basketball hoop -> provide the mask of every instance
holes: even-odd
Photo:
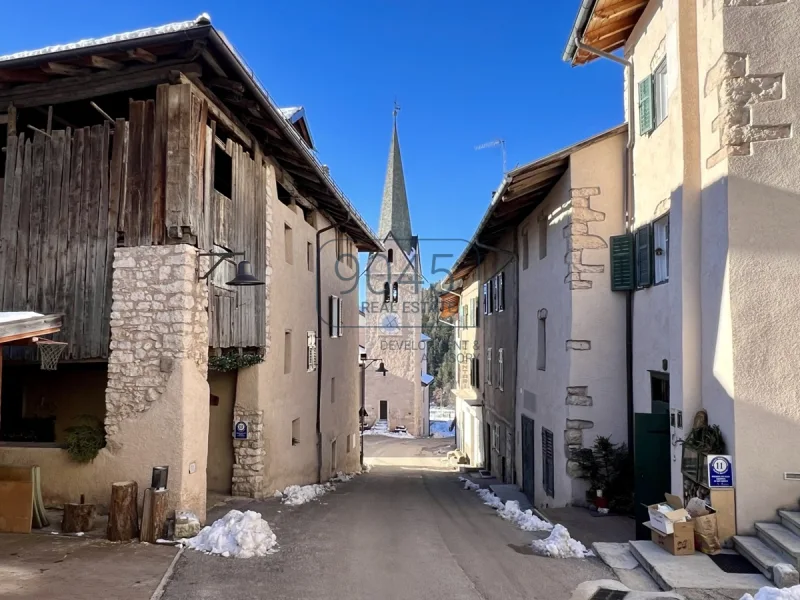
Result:
[[[46,370],[51,371],[56,370],[59,359],[68,346],[68,342],[59,342],[47,339],[37,338],[34,340],[37,345],[41,370]]]

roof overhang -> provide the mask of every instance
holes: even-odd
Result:
[[[581,0],[581,4],[570,34],[562,59],[574,66],[585,64],[595,59],[596,55],[579,49],[576,40],[605,52],[612,52],[624,46],[648,3],[648,0]]]
[[[62,325],[62,315],[58,314],[46,315],[28,312],[0,312],[0,344],[12,343],[58,332]]]
[[[198,19],[36,50],[0,56],[0,113],[12,102],[17,106],[33,105],[31,98],[45,93],[51,84],[63,86],[68,78],[102,77],[104,81],[126,77],[152,84],[149,73],[163,72],[166,79],[170,68],[180,71],[180,65],[193,62],[202,65],[202,73],[208,75],[209,85],[220,84],[215,90],[219,100],[246,128],[249,135],[292,176],[297,188],[314,200],[330,219],[353,238],[359,251],[374,252],[383,251],[383,245],[317,159],[293,123],[287,120],[254,73],[223,34],[212,26],[209,16],[201,15]],[[89,92],[81,92],[80,86],[72,85],[71,99],[90,99]],[[53,65],[59,68],[53,75]]]
[[[594,136],[509,172],[494,195],[491,203],[471,240],[460,257],[455,262],[448,280],[453,281],[465,278],[478,267],[492,246],[507,232],[527,217],[546,197],[568,169],[571,155],[584,148],[627,131],[627,126],[623,124]]]

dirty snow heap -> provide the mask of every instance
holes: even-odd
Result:
[[[556,524],[547,539],[539,540],[535,540],[530,544],[534,554],[555,558],[582,558],[594,556],[593,552],[586,549],[584,545],[578,541],[571,538],[568,531],[563,525]]]
[[[770,587],[763,587],[758,591],[754,597],[749,594],[742,596],[741,600],[800,600],[800,585],[781,589]]]
[[[264,556],[277,551],[277,539],[267,522],[261,518],[261,514],[253,511],[242,512],[237,510],[232,510],[210,526],[204,527],[197,536],[187,539],[182,543],[190,548],[210,554],[216,554],[224,557],[245,558]]]

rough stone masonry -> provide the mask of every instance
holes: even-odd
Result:
[[[198,281],[198,272],[208,261],[202,258],[199,264],[196,247],[181,245],[117,248],[114,255],[112,289],[111,336],[106,397],[106,430],[111,439],[119,430],[120,423],[138,413],[146,411],[163,393],[174,362],[188,358],[194,361],[203,377],[207,376],[208,354],[208,295],[205,281]]]

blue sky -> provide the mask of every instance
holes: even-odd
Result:
[[[237,2],[170,0],[113,3],[93,1],[43,1],[9,3],[3,15],[6,23],[29,23],[35,11],[35,26],[7,27],[0,39],[0,54],[187,19],[205,11],[239,50],[280,105],[304,105],[322,162],[330,166],[334,178],[372,227],[376,229],[391,131],[391,110],[396,97],[401,107],[399,129],[413,228],[421,238],[426,273],[430,272],[433,253],[458,254],[465,244],[424,241],[430,238],[470,238],[503,174],[500,149],[473,150],[475,146],[502,137],[506,142],[509,168],[523,164],[622,122],[622,69],[604,60],[576,69],[560,60],[578,6],[579,0],[412,1],[360,0],[271,2],[250,0]],[[440,258],[437,266],[453,261]]]

